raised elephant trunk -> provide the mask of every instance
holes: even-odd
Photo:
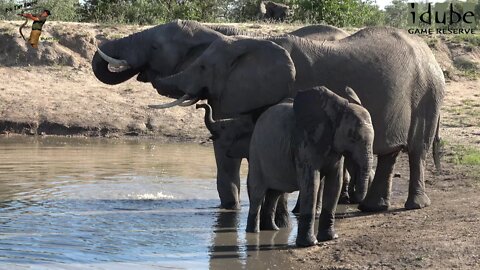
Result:
[[[204,120],[206,126],[212,135],[212,139],[218,139],[221,135],[222,130],[229,129],[229,128],[233,130],[233,125],[239,124],[243,122],[245,118],[231,118],[215,120],[213,118],[213,110],[209,104],[197,104],[196,109],[202,108],[205,109],[205,113]]]
[[[214,126],[216,122],[215,121],[213,118],[213,114],[211,106],[207,104],[197,104],[196,107],[196,109],[202,108],[206,110],[205,111],[204,122],[207,128],[210,132],[212,135],[216,136]]]

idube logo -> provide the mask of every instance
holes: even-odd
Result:
[[[409,3],[408,23],[409,27],[408,32],[412,34],[474,34],[476,25],[477,25],[475,14],[475,3],[438,3],[434,4],[430,3],[425,4]]]

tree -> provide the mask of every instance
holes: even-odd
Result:
[[[407,0],[393,0],[391,5],[387,5],[385,8],[385,24],[395,27],[397,27],[402,28],[407,26],[408,18],[408,9],[409,11]]]

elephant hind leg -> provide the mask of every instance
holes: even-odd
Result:
[[[247,185],[250,203],[248,215],[247,222],[246,232],[256,233],[260,231],[260,212],[267,190],[258,180],[261,180],[257,177],[251,177],[255,174],[250,171],[247,180]],[[253,178],[255,182],[251,183]]]
[[[374,178],[370,186],[366,196],[364,200],[360,203],[359,208],[361,211],[368,212],[376,212],[388,210],[389,206],[390,195],[392,184],[392,177],[395,163],[399,152],[398,151],[393,153],[385,155],[378,156],[377,167],[375,173]]]
[[[417,116],[414,122],[415,129],[409,139],[409,145],[408,150],[410,174],[408,197],[404,207],[407,209],[419,209],[429,206],[431,203],[426,193],[424,175],[426,155],[434,140],[437,132],[437,126],[439,123],[439,109],[435,106],[431,106],[421,115]],[[421,103],[437,104],[425,98]]]
[[[287,193],[283,193],[280,197],[277,204],[275,214],[275,224],[280,228],[285,228],[290,227],[290,217],[288,209],[288,195]]]
[[[426,151],[425,149],[424,153],[409,153],[410,176],[408,196],[405,206],[406,210],[414,209],[418,209],[423,208],[428,206],[432,203],[426,193],[425,187],[424,172]]]
[[[262,214],[260,220],[260,230],[279,230],[279,228],[275,223],[275,215],[279,199],[283,194],[283,192],[269,189],[270,190],[267,190],[263,206],[262,207]]]

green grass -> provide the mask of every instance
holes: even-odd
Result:
[[[467,78],[472,80],[477,78],[480,74],[480,67],[473,61],[470,58],[463,56],[454,59],[453,63],[456,68],[461,72],[463,76]]]
[[[449,35],[451,41],[457,43],[464,42],[473,46],[477,46],[476,47],[480,46],[480,34],[460,34],[456,35]]]
[[[455,164],[458,165],[465,165],[480,166],[480,149],[475,148],[470,146],[460,145],[452,145],[452,150],[453,152],[450,161]]]
[[[448,113],[445,117],[446,122],[444,123],[451,127],[463,127],[476,126],[480,126],[480,103],[472,99],[463,99],[460,104],[456,104],[449,106],[444,107],[444,110]]]
[[[445,141],[447,152],[445,156],[445,161],[449,163],[454,164],[456,168],[455,170],[459,170],[468,177],[473,179],[475,183],[480,185],[480,149],[469,145],[451,144]]]

